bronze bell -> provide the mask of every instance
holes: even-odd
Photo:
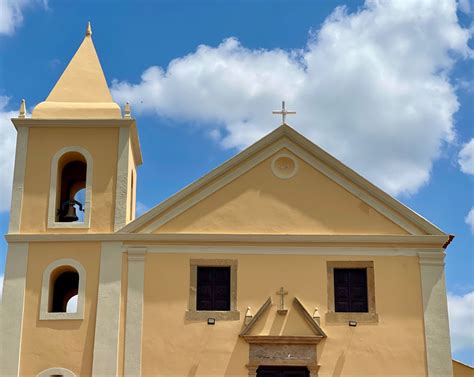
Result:
[[[68,201],[68,208],[67,212],[64,217],[64,222],[73,222],[78,220],[77,213],[76,215],[76,210],[74,201]]]

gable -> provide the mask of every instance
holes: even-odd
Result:
[[[443,231],[359,175],[287,125],[284,124],[226,162],[172,196],[121,229],[119,233],[167,233],[182,234],[186,232],[219,234],[230,232],[236,234],[268,232],[272,234],[301,234],[318,235],[322,234],[397,235],[431,235],[448,236]],[[297,174],[291,177],[277,177],[268,169],[277,153],[288,153],[298,166]],[[265,181],[264,177],[278,183],[274,187]]]
[[[283,148],[231,182],[163,225],[153,232],[158,233],[211,233],[234,234],[392,234],[401,235],[409,233],[392,221],[363,202],[358,198],[287,149]],[[297,166],[295,175],[287,179],[276,176],[271,166],[280,155],[294,158]]]

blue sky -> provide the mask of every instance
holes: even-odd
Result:
[[[92,22],[94,42],[114,97],[120,103],[131,101],[133,116],[137,119],[145,164],[139,169],[138,186],[139,209],[150,208],[213,168],[279,125],[279,119],[270,114],[284,98],[297,115],[288,120],[296,129],[456,238],[448,250],[446,264],[454,357],[474,365],[474,212],[468,216],[474,204],[474,123],[473,4],[471,0],[408,1],[387,3],[354,1],[246,1],[232,2],[210,1],[118,1],[77,2],[25,0],[14,4],[7,1],[0,22],[0,231],[7,232],[14,134],[7,118],[16,114],[21,99],[25,98],[29,109],[46,97],[82,40],[87,20]],[[0,241],[0,273],[5,268],[6,244]]]

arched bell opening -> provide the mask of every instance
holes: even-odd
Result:
[[[78,152],[70,152],[63,155],[60,159],[58,165],[58,177],[61,177],[58,181],[57,188],[56,219],[57,222],[84,222],[84,206],[87,170],[87,163],[85,157]]]
[[[53,313],[77,312],[77,305],[74,307],[72,300],[78,295],[79,289],[79,273],[71,266],[61,266],[52,272],[50,280],[50,299],[48,312]]]

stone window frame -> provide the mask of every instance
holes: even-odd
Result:
[[[185,314],[185,319],[191,321],[203,321],[209,318],[213,318],[217,320],[240,320],[240,313],[237,309],[237,269],[238,261],[235,259],[190,259],[190,283],[189,292],[188,309]],[[201,311],[196,309],[197,299],[197,271],[198,267],[230,267],[230,311]]]
[[[86,276],[86,272],[81,263],[73,259],[67,258],[63,258],[54,261],[47,266],[43,273],[41,295],[39,319],[42,320],[80,320],[84,319],[85,298]],[[49,312],[51,288],[51,274],[61,267],[71,267],[75,269],[79,276],[77,305],[77,309],[75,313],[59,312]]]
[[[376,312],[375,295],[374,262],[372,261],[327,261],[327,280],[328,302],[328,311],[325,316],[326,323],[346,323],[349,321],[355,321],[363,323],[378,323],[378,313]],[[368,312],[335,312],[335,306],[334,283],[334,268],[350,269],[353,268],[365,268],[367,272],[367,288]]]
[[[49,194],[47,228],[90,228],[91,220],[91,212],[93,165],[93,161],[92,156],[88,150],[80,146],[67,146],[56,152],[52,159],[51,164],[50,189]],[[61,177],[58,173],[59,160],[65,155],[74,152],[82,155],[86,161],[86,183],[85,192],[84,215],[84,222],[60,222],[56,221],[57,200],[58,190],[58,181],[60,181]]]

